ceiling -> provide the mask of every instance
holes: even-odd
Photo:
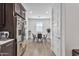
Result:
[[[25,8],[27,12],[27,16],[30,18],[50,18],[51,12],[52,12],[52,8],[57,4],[55,3],[23,3],[23,5]]]

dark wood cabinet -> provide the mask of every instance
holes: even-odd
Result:
[[[5,4],[4,3],[0,3],[0,27],[3,27],[5,24]]]
[[[0,15],[1,15],[0,17],[0,24],[2,26],[5,24],[5,27],[1,28],[0,29],[2,29],[2,31],[9,31],[9,33],[10,35],[9,35],[9,38],[13,39],[16,38],[15,32],[16,33],[16,26],[17,24],[16,23],[18,23],[16,22],[17,19],[16,19],[16,15],[19,15],[21,18],[25,19],[25,10],[24,7],[20,3],[17,3],[15,4],[15,3],[4,3],[4,4],[0,4],[0,6],[2,10],[5,9],[5,12],[2,12],[1,10],[0,11],[1,12]],[[5,6],[5,8],[2,8],[3,5]],[[4,16],[1,18],[2,15]],[[5,14],[5,16],[3,14]],[[15,25],[16,24],[16,25]]]
[[[17,16],[16,15],[20,16],[24,21],[25,19],[25,12],[26,12],[23,6],[19,3],[3,3],[1,4],[0,2],[0,28],[1,26],[0,31],[8,31],[9,33],[9,38],[11,39],[15,39],[14,42],[15,40],[14,44],[15,42],[14,49],[14,55],[17,55]],[[12,51],[13,50],[9,50],[10,49],[13,48],[9,46],[6,46],[9,48],[8,50],[10,51],[11,53]],[[7,48],[6,49],[8,48],[4,47],[3,48],[3,49]],[[5,50],[7,52],[9,51],[7,51]],[[4,25],[5,25],[5,26],[4,27]],[[11,55],[11,54],[10,53],[10,55]]]
[[[20,15],[20,5],[21,4],[17,3],[15,5],[15,12]]]
[[[7,56],[13,56],[14,54],[14,41],[13,41],[6,43],[0,46],[0,52],[1,54],[0,55]]]
[[[13,42],[14,41],[10,42],[7,44],[6,45],[6,49],[7,51],[6,52],[10,55],[8,56],[13,56],[14,54],[14,46]]]

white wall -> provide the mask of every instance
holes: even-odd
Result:
[[[36,23],[38,22],[42,22],[44,26],[43,27],[43,32],[41,33],[46,34],[47,34],[47,33],[46,29],[50,28],[50,19],[35,19],[29,18],[28,21],[28,30],[31,30],[33,32],[31,33],[37,34],[36,29]]]
[[[63,12],[65,15],[65,20],[63,19],[65,22],[65,29],[66,27],[65,34],[66,34],[65,37],[65,52],[67,56],[71,56],[72,54],[72,49],[77,49],[78,48],[79,50],[79,26],[78,28],[79,24],[79,4],[63,4],[66,6],[62,7],[66,10]]]
[[[66,33],[65,35],[66,27],[65,28],[66,24],[65,26],[66,22],[65,17],[66,19],[65,14],[65,7],[64,9],[65,5],[63,4],[61,4],[61,32],[62,30],[61,37],[62,35],[61,39],[62,37],[62,42],[61,40],[62,44],[61,42],[62,46],[61,44],[62,48],[61,46],[62,50],[61,48],[62,56],[65,56],[65,37]]]

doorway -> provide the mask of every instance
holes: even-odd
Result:
[[[40,3],[42,4],[38,3],[31,3],[27,4],[27,3],[23,5],[27,8],[27,12],[28,26],[28,35],[29,33],[31,34],[27,36],[31,39],[28,39],[30,42],[27,41],[27,44],[28,48],[26,48],[28,52],[28,49],[30,52],[29,54],[29,51],[27,55],[48,55],[55,56],[56,55],[57,56],[61,56],[62,49],[61,45],[62,46],[61,42],[62,43],[61,39],[62,37],[61,31],[62,33],[61,29],[62,25],[61,27],[61,4],[59,3],[51,3],[53,4],[49,3]],[[42,38],[44,37],[45,38],[49,38],[48,42],[49,40],[49,42],[44,44]],[[38,52],[38,50],[40,51],[44,50],[42,51],[45,52],[44,54],[42,52]],[[47,29],[50,33],[50,34],[47,33]],[[46,20],[50,19],[49,20],[49,21]],[[44,51],[49,51],[47,52]],[[39,41],[38,39],[39,37]],[[45,27],[47,28],[44,28]],[[35,43],[32,43],[33,42]],[[33,53],[34,52],[36,53]]]

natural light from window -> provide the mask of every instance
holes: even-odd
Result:
[[[43,30],[43,23],[41,22],[37,22],[36,25],[36,31],[38,32],[42,32]]]

